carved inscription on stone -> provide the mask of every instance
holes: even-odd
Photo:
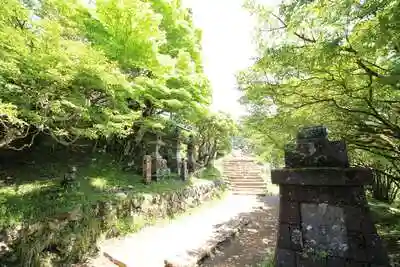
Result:
[[[345,224],[343,208],[329,205],[324,203],[318,204],[301,203],[301,208],[302,230],[304,242],[304,247],[305,251],[321,254],[321,256],[328,256],[326,255],[343,257],[348,249],[347,238],[347,232]]]

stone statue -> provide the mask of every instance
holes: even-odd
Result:
[[[181,163],[180,164],[180,177],[182,181],[187,181],[189,178],[187,163],[187,160],[186,159],[182,159]]]
[[[306,139],[326,139],[328,135],[328,131],[326,127],[324,126],[313,126],[311,127],[305,127],[301,129],[300,130],[297,135],[297,139],[299,140]]]
[[[158,179],[170,178],[171,172],[167,165],[167,160],[165,159],[161,159],[160,162],[160,167],[157,171],[157,175]]]
[[[73,188],[79,186],[79,183],[76,178],[77,173],[77,169],[76,166],[71,166],[73,167],[70,167],[69,171],[65,173],[62,182],[61,180],[61,185],[64,189],[68,189]]]

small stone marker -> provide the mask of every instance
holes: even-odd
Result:
[[[186,159],[182,159],[180,163],[180,177],[182,181],[187,181],[188,179],[189,174],[188,173],[188,166],[187,162],[188,163]]]
[[[143,175],[144,183],[146,184],[150,184],[152,179],[152,159],[151,155],[145,155],[143,161]]]
[[[340,267],[361,266],[378,267],[389,266],[387,254],[371,218],[363,186],[372,182],[372,173],[369,169],[361,168],[350,168],[345,143],[341,141],[328,141],[327,136],[327,129],[322,126],[303,128],[299,133],[297,139],[297,144],[285,147],[285,169],[272,170],[272,183],[280,185],[280,203],[279,230],[275,261],[275,266],[284,267],[301,267],[305,266],[320,267]]]

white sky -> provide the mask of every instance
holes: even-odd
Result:
[[[253,30],[255,25],[255,21],[246,10],[242,8],[243,0],[183,0],[184,4],[192,9],[193,13],[195,26],[202,29],[203,35],[202,45],[203,53],[203,62],[206,74],[212,83],[213,91],[213,110],[220,110],[228,112],[235,118],[245,113],[245,110],[237,101],[241,94],[237,90],[235,74],[239,71],[251,65],[251,58],[255,56],[255,47],[253,44]],[[278,0],[262,0],[261,2],[273,5]]]

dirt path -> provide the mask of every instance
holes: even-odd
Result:
[[[219,247],[214,255],[204,260],[200,265],[200,267],[255,267],[274,249],[276,240],[276,226],[278,215],[278,206],[279,200],[278,196],[268,196],[259,198],[260,207],[253,211],[246,214],[241,214],[242,217],[248,218],[250,222],[239,235],[234,238],[229,242],[225,242],[223,246]]]
[[[146,228],[137,233],[120,238],[110,239],[101,244],[101,256],[91,260],[86,266],[95,267],[109,267],[116,266],[104,257],[104,253],[130,267],[163,267],[165,259],[179,266],[195,266],[201,257],[225,237],[235,231],[243,225],[244,219],[251,219],[250,226],[246,231],[247,234],[240,235],[239,239],[249,234],[262,236],[265,244],[261,245],[256,238],[249,235],[250,239],[244,242],[248,243],[239,254],[247,255],[250,253],[254,254],[256,245],[260,247],[258,254],[262,256],[266,244],[273,244],[274,235],[272,217],[275,212],[276,200],[270,197],[262,198],[255,196],[245,196],[229,195],[211,207],[205,207],[188,216],[184,216],[172,221],[168,224],[161,224]],[[204,265],[207,266],[246,266],[230,264],[226,265]],[[252,231],[259,231],[263,226],[270,227],[257,233]]]

